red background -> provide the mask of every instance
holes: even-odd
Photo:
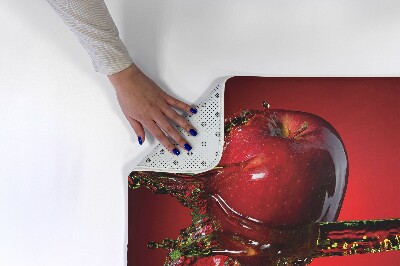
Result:
[[[234,77],[227,81],[225,95],[225,116],[242,109],[263,109],[261,101],[265,100],[271,104],[271,109],[279,109],[298,110],[313,113],[326,119],[337,129],[345,144],[349,159],[349,179],[346,193],[339,220],[352,220],[400,218],[400,206],[399,202],[400,182],[399,174],[400,168],[400,126],[399,122],[400,108],[400,78],[276,78],[254,77]],[[162,249],[150,250],[146,247],[147,242],[152,240],[160,242],[165,237],[175,239],[181,229],[187,227],[190,223],[189,209],[183,207],[172,197],[165,195],[155,195],[147,189],[141,188],[137,190],[129,190],[129,242],[128,259],[129,265],[140,266],[159,266],[163,264],[168,251]],[[400,251],[383,253],[315,259],[311,266],[323,265],[399,265]]]

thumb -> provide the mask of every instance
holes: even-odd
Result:
[[[127,116],[127,118],[131,126],[135,132],[138,138],[138,142],[141,146],[145,139],[145,132],[143,127],[141,123],[136,120],[132,119],[131,117]]]

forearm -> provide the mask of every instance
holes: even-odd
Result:
[[[133,62],[125,46],[119,36],[119,32],[103,0],[47,0],[52,7],[57,12],[64,22],[75,35],[91,57],[93,65],[96,71],[107,75],[111,75],[119,72],[129,67]]]

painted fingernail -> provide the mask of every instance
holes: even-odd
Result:
[[[195,114],[197,113],[197,110],[194,108],[190,108],[190,111]]]
[[[178,149],[174,148],[173,151],[174,154],[179,155],[180,153]]]
[[[197,133],[194,129],[190,129],[189,132],[192,136],[196,136],[197,134]]]
[[[185,145],[184,143],[184,148],[189,151],[193,148],[187,143]]]
[[[138,141],[141,146],[143,142],[142,141],[141,137],[139,135],[138,137]]]

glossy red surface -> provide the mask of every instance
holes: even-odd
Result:
[[[398,79],[381,78],[377,79],[363,78],[339,79],[319,78],[315,79],[299,78],[266,78],[244,77],[229,80],[227,84],[225,103],[225,112],[229,114],[243,108],[259,109],[262,100],[266,99],[273,107],[310,112],[325,118],[336,128],[346,145],[349,159],[350,171],[348,188],[339,220],[374,219],[400,217],[400,208],[396,201],[399,191],[400,181],[398,177],[399,167],[399,125],[398,120],[400,83]],[[162,265],[168,251],[161,250],[147,250],[146,243],[151,240],[159,241],[166,236],[173,238],[179,233],[179,229],[186,227],[190,222],[189,210],[184,208],[173,198],[166,196],[156,196],[143,188],[136,191],[129,191],[129,253],[128,260],[130,265]],[[389,253],[317,259],[310,265],[395,265],[400,258],[399,252],[387,252]]]
[[[213,175],[209,180],[208,191],[215,199],[210,209],[211,213],[219,213],[222,209],[227,217],[239,216],[243,219],[252,220],[267,226],[278,226],[295,225],[319,221],[334,221],[337,216],[345,190],[348,165],[344,147],[335,129],[327,122],[321,118],[308,113],[292,111],[269,109],[271,110],[249,111],[254,113],[244,125],[237,125],[225,136],[224,151],[218,166],[224,167],[217,175]],[[300,133],[300,129],[305,122],[308,127]],[[232,117],[240,117],[239,112]],[[244,229],[243,234],[248,234]],[[221,216],[220,220],[225,221]]]

